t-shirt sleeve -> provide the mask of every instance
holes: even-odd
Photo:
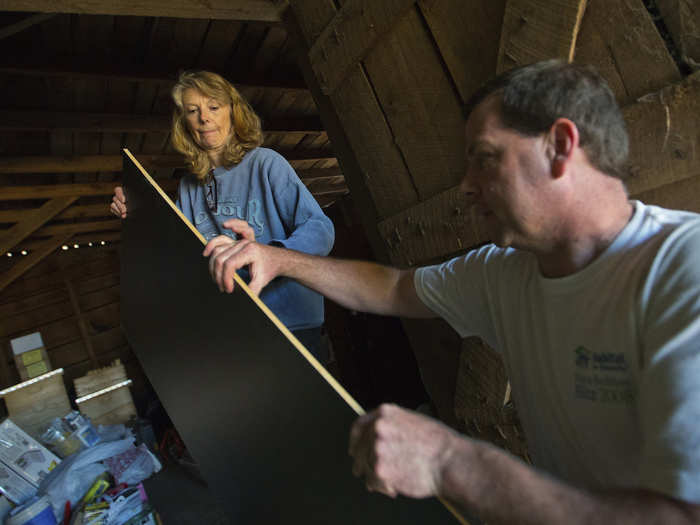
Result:
[[[332,249],[335,237],[335,230],[332,222],[325,214],[309,191],[299,178],[292,167],[283,157],[276,155],[269,168],[270,172],[269,176],[272,185],[275,204],[278,213],[288,233],[286,237],[278,237],[271,239],[270,244],[275,244],[294,250],[314,255],[328,255]]]
[[[682,226],[664,242],[652,265],[642,293],[643,310],[641,333],[643,344],[639,388],[639,414],[643,437],[643,448],[640,469],[640,482],[643,486],[686,501],[700,503],[700,433],[697,428],[700,417],[700,266],[697,262],[697,255],[700,251],[700,222]]]
[[[492,256],[495,247],[490,245],[437,265],[420,268],[414,273],[414,283],[417,294],[426,306],[449,323],[461,337],[478,335],[493,347],[496,340],[489,299],[487,265]]]

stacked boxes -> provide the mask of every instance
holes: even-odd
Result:
[[[47,476],[50,471],[60,463],[60,459],[45,448],[21,429],[9,419],[5,419],[0,425],[0,491],[14,503],[19,504],[35,494],[40,482]]]
[[[13,339],[10,341],[14,356],[15,361],[21,380],[24,381],[46,373],[51,370],[51,366],[48,357],[40,332],[36,332],[25,336]]]

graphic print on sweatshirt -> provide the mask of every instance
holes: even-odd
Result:
[[[217,209],[213,211],[202,211],[196,214],[194,218],[195,227],[204,236],[207,241],[219,235],[223,234],[235,239],[236,235],[231,231],[222,228],[222,232],[220,234],[212,217],[221,217],[221,220],[215,221],[220,224],[231,218],[246,220],[253,229],[257,238],[263,235],[265,228],[262,204],[260,200],[256,198],[250,199],[246,205],[241,205],[238,198],[230,198],[219,201]]]

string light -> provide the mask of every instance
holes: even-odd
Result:
[[[77,248],[75,249],[79,248],[79,246],[77,243],[73,245],[73,248]]]
[[[66,245],[62,245],[61,249],[64,250],[64,251],[69,249],[70,248]]]
[[[100,241],[101,246],[102,245],[105,245],[106,244],[105,241]]]
[[[14,255],[10,252],[7,252],[7,257],[11,257]]]
[[[90,241],[88,244],[89,247],[92,247],[93,245],[92,241],[91,243]]]
[[[29,253],[25,250],[22,250],[21,253],[21,255],[25,256]]]

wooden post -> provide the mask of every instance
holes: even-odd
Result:
[[[82,315],[82,314],[74,287],[69,279],[65,277],[64,281],[69,294],[71,304],[73,308],[88,355],[95,368],[99,367],[99,363],[97,359],[93,348],[91,339],[87,329],[87,325]]]

